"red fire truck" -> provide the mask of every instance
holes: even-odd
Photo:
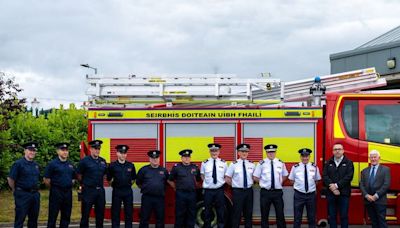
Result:
[[[353,190],[350,202],[349,219],[351,224],[365,224],[369,222],[364,209],[363,200],[358,187],[361,170],[368,166],[368,152],[374,148],[381,152],[381,162],[391,168],[392,179],[389,198],[387,219],[389,224],[400,224],[400,200],[398,196],[400,189],[400,114],[400,93],[395,91],[375,92],[359,92],[364,90],[385,85],[386,81],[378,76],[373,68],[320,77],[319,80],[309,79],[285,83],[275,79],[265,78],[248,79],[238,78],[233,75],[204,75],[142,76],[132,75],[124,78],[88,77],[89,88],[87,94],[91,97],[88,106],[88,140],[100,139],[104,142],[100,155],[109,162],[116,159],[115,144],[128,144],[131,149],[128,154],[128,160],[134,163],[137,170],[148,163],[147,151],[153,149],[161,150],[160,163],[168,169],[180,161],[179,151],[186,148],[193,149],[192,161],[198,165],[209,156],[207,144],[214,142],[222,145],[220,157],[229,163],[238,158],[234,148],[241,143],[251,144],[249,159],[256,162],[266,157],[262,147],[270,143],[278,144],[277,156],[286,164],[288,170],[299,161],[298,148],[308,147],[313,150],[311,158],[317,165],[321,172],[325,161],[332,156],[332,147],[334,143],[342,143],[345,149],[345,153],[354,163],[355,171],[352,183]],[[317,221],[319,225],[327,225],[327,207],[322,184],[319,184],[317,199]],[[285,215],[288,222],[293,221],[293,187],[285,182],[284,191]],[[167,188],[165,223],[174,223],[174,194],[172,188]],[[260,222],[259,189],[257,184],[254,188],[254,207],[253,218],[255,223]],[[134,221],[139,221],[140,197],[140,189],[133,185],[134,203]],[[202,225],[203,213],[202,190],[198,188],[198,198],[197,223]],[[226,187],[226,211],[228,215],[232,205],[229,187]],[[108,207],[111,203],[111,187],[106,187],[106,196]],[[105,217],[110,217],[109,207]],[[84,148],[81,155],[85,155]]]

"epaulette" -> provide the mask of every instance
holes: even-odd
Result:
[[[260,164],[262,165],[264,162],[264,160],[260,160],[259,163]]]
[[[298,163],[293,166],[295,167],[299,167],[299,163]]]
[[[316,167],[316,164],[313,162],[310,164],[315,167]]]
[[[221,159],[221,162],[227,162],[225,160]]]
[[[204,163],[208,162],[208,159],[207,159],[202,162]]]
[[[282,160],[278,159],[279,162],[284,163]]]
[[[237,159],[236,161],[231,162],[234,164],[238,163],[237,162]]]

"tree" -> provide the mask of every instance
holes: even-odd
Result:
[[[0,189],[6,185],[6,178],[8,174],[10,167],[15,156],[11,152],[15,146],[11,137],[11,133],[9,125],[9,120],[15,115],[25,110],[25,99],[18,99],[18,93],[22,91],[19,87],[19,85],[15,83],[13,78],[6,78],[4,73],[0,72]]]

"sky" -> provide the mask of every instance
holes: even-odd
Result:
[[[351,50],[400,25],[400,1],[394,0],[299,0],[295,1],[281,0],[263,0],[231,1],[217,0],[200,1],[174,0],[112,1],[86,0],[82,1],[60,0],[56,1],[44,0],[2,0],[0,4],[0,71],[8,77],[13,77],[23,90],[20,96],[26,98],[29,102],[36,97],[43,108],[58,107],[60,103],[66,105],[74,101],[78,106],[87,99],[85,75],[94,73],[93,69],[83,68],[79,64],[86,64],[98,68],[98,76],[126,76],[132,74],[184,74],[219,73],[235,74],[239,77],[257,77],[263,72],[270,72],[274,78],[288,81],[330,74],[329,54]]]

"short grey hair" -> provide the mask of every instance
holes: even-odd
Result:
[[[378,155],[376,156],[380,157],[380,152],[379,151],[374,149],[375,150],[371,150],[369,154],[369,156],[374,155]]]

